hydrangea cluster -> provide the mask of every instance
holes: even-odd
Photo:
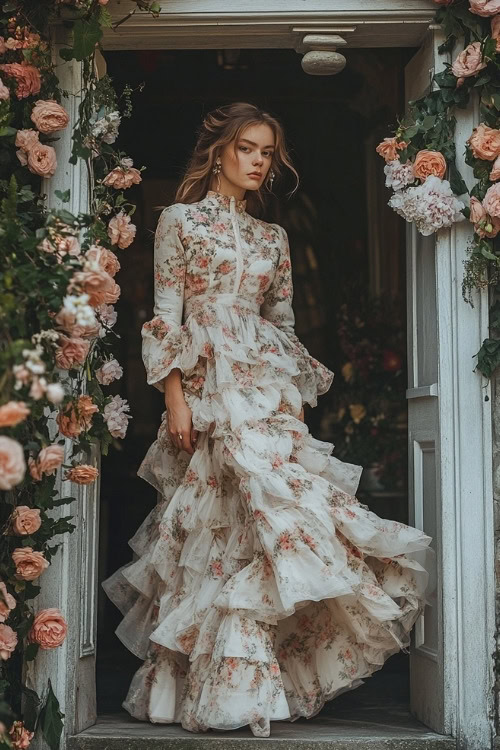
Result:
[[[408,222],[414,222],[418,230],[422,235],[427,236],[442,228],[449,227],[454,223],[463,220],[464,216],[461,212],[466,206],[456,197],[451,188],[449,181],[430,175],[422,184],[405,189],[396,191],[389,201],[389,205]]]

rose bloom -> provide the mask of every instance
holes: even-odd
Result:
[[[0,584],[0,622],[3,623],[8,617],[10,613],[17,605],[16,599],[8,591],[5,583],[2,581]]]
[[[470,199],[470,221],[475,224],[476,224],[486,217],[486,212],[481,202],[476,198],[473,195]]]
[[[470,4],[469,8],[470,12],[485,17],[493,16],[500,13],[500,0],[469,0]]]
[[[23,449],[20,443],[6,436],[0,436],[0,490],[9,490],[20,483],[23,479],[26,471],[26,464]]]
[[[64,479],[74,482],[81,485],[86,485],[94,482],[99,474],[98,469],[90,465],[81,464],[80,466],[74,467],[66,472]]]
[[[496,51],[500,53],[500,14],[491,19],[491,34],[492,38],[496,40]]]
[[[34,732],[30,731],[24,727],[23,721],[16,720],[13,723],[9,731],[10,739],[15,750],[28,750],[29,746],[34,735]]]
[[[122,377],[123,373],[123,369],[115,358],[102,363],[104,364],[96,371],[96,377],[99,383],[103,385],[108,385],[112,382]]]
[[[39,70],[34,66],[24,62],[22,63],[12,63],[0,64],[0,70],[3,70],[6,74],[11,76],[15,79],[16,85],[16,95],[18,99],[24,98],[34,94],[39,93],[41,86],[41,79]]]
[[[82,288],[85,293],[89,295],[89,304],[95,307],[101,304],[111,304],[117,301],[120,294],[120,288],[109,274],[101,269],[94,271],[80,271],[75,273],[70,284],[71,288],[78,286]]]
[[[65,128],[69,122],[69,116],[65,109],[54,100],[37,100],[31,114],[31,119],[39,131],[47,134],[52,133]]]
[[[472,134],[467,141],[475,158],[493,161],[500,155],[500,130],[491,128],[483,123],[475,127]]]
[[[98,411],[98,406],[92,402],[91,396],[86,395],[80,395],[76,407],[73,402],[68,403],[63,412],[60,411],[56,419],[57,423],[62,434],[70,438],[77,437],[84,429],[88,429],[91,426],[93,414]]]
[[[496,159],[494,163],[491,171],[489,175],[489,179],[493,182],[499,180],[500,178],[500,154]]]
[[[55,173],[57,166],[57,162],[55,150],[52,146],[45,145],[37,143],[28,151],[27,158],[27,164],[30,171],[40,176],[45,177],[51,176]]]
[[[16,566],[16,576],[18,579],[32,581],[39,577],[43,571],[47,568],[49,564],[42,552],[35,551],[30,547],[23,547],[14,549],[12,556],[13,561]]]
[[[392,138],[385,138],[376,148],[376,152],[385,159],[386,162],[393,161],[398,159],[398,150],[402,150],[406,148],[408,144],[403,141],[398,142],[393,136]]]
[[[56,608],[49,608],[40,611],[36,616],[28,636],[30,642],[38,643],[42,649],[51,649],[59,647],[65,640],[67,632],[67,624],[60,610]]]
[[[63,307],[57,314],[54,319],[58,326],[60,328],[73,338],[95,338],[98,336],[100,327],[98,322],[92,325],[85,326],[77,324],[75,314],[66,308]]]
[[[441,179],[444,177],[446,170],[446,161],[442,153],[424,149],[417,153],[413,167],[414,175],[423,181],[430,175],[435,175]]]
[[[18,640],[16,632],[9,626],[2,623],[0,626],[0,659],[5,661],[10,658],[11,654],[15,650]]]
[[[10,98],[10,92],[8,88],[3,82],[0,78],[0,100],[9,100]]]
[[[56,349],[55,356],[56,363],[59,368],[68,370],[77,366],[83,365],[88,354],[89,350],[90,344],[87,340],[80,338],[69,338],[61,333],[59,340],[60,346]]]
[[[97,245],[92,245],[85,254],[85,259],[97,262],[102,269],[107,272],[113,278],[120,269],[120,263],[116,255],[110,249]]]
[[[104,185],[118,189],[125,189],[130,187],[134,184],[138,184],[143,180],[138,169],[132,167],[126,170],[120,167],[117,167],[110,172],[102,181]]]
[[[30,414],[30,410],[23,401],[15,402],[17,401],[10,401],[0,407],[0,427],[10,427],[15,426],[21,422],[24,421],[28,414]]]
[[[108,225],[108,235],[112,244],[117,244],[119,248],[124,249],[128,247],[133,242],[136,232],[136,226],[130,222],[130,217],[121,211],[111,219]]]
[[[35,508],[31,508],[27,506],[17,506],[11,514],[11,519],[12,530],[15,535],[20,536],[30,535],[37,532],[41,525],[40,510]]]
[[[461,85],[465,78],[473,76],[486,67],[486,63],[481,58],[481,42],[474,42],[466,47],[458,56],[453,63],[452,68],[453,74],[458,78],[457,85]]]
[[[488,188],[488,189],[483,200],[483,206],[486,211],[491,217],[496,218],[500,218],[500,183],[496,183]]]
[[[54,474],[64,460],[64,448],[60,445],[54,444],[46,447],[41,450],[37,457],[36,462],[32,462],[37,466],[32,470],[30,462],[30,472],[32,477],[37,480],[40,480],[43,474],[50,475]]]
[[[22,129],[17,131],[16,135],[15,144],[17,147],[25,151],[29,151],[35,144],[39,142],[39,135],[37,131],[33,129]]]

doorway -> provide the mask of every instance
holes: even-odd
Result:
[[[316,77],[303,74],[297,54],[291,50],[164,50],[106,53],[107,70],[119,92],[128,82],[133,88],[145,83],[144,90],[136,97],[133,118],[122,122],[118,145],[147,169],[131,200],[138,205],[134,218],[139,230],[134,245],[120,256],[122,296],[118,304],[118,357],[127,375],[118,385],[121,395],[129,399],[133,416],[122,452],[109,454],[102,463],[100,547],[100,581],[132,558],[127,542],[156,501],[155,491],[136,476],[137,467],[155,436],[163,406],[161,394],[146,385],[140,354],[140,326],[152,316],[152,240],[158,214],[154,207],[169,204],[194,140],[197,125],[209,109],[232,100],[248,100],[272,111],[283,121],[301,179],[300,188],[290,201],[285,196],[291,185],[282,186],[265,219],[283,224],[290,237],[294,273],[296,332],[311,353],[337,373],[331,389],[305,417],[314,436],[335,443],[334,455],[367,467],[357,495],[382,517],[408,522],[406,403],[405,237],[403,223],[388,209],[382,164],[374,150],[404,106],[404,69],[415,50],[394,48],[350,50],[347,68],[337,77]],[[394,656],[362,686],[328,703],[320,716],[396,725],[415,731],[426,728],[410,716],[408,655],[401,653]],[[98,628],[97,681],[98,715],[118,715],[134,670],[141,664],[121,644],[113,633],[121,617],[100,589]],[[352,391],[345,366],[363,350],[364,356],[380,356],[386,382],[394,384],[389,418],[375,420],[375,392],[369,381]],[[349,405],[354,403],[366,410],[349,414]]]

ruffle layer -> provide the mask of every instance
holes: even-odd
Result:
[[[124,616],[116,632],[127,647],[145,662],[135,675],[123,706],[136,718],[160,723],[179,722],[190,731],[236,728],[251,723],[313,716],[330,698],[355,687],[383,665],[388,656],[408,646],[410,629],[424,608],[432,539],[416,528],[378,517],[355,498],[362,467],[332,457],[333,444],[315,439],[298,416],[303,401],[294,380],[298,369],[288,341],[254,314],[229,308],[194,311],[177,337],[171,362],[160,367],[179,367],[183,372],[186,398],[192,410],[194,427],[200,431],[194,455],[178,454],[168,436],[165,419],[138,472],[160,492],[160,501],[129,542],[137,559],[119,569],[102,585]],[[199,357],[206,357],[202,386],[197,388]]]

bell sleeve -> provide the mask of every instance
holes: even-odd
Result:
[[[153,318],[143,324],[141,331],[142,339],[142,356],[147,375],[147,383],[164,392],[163,380],[171,370],[179,366],[178,360],[181,348],[181,330],[183,310],[186,267],[184,248],[180,238],[183,223],[175,204],[164,209],[160,215],[155,233],[154,248],[154,299]]]
[[[318,396],[329,390],[335,374],[311,355],[295,334],[295,318],[292,306],[293,292],[293,286],[289,242],[286,230],[282,226],[275,224],[280,233],[280,255],[274,278],[269,288],[264,295],[264,300],[261,306],[261,316],[272,323],[278,328],[285,333],[290,343],[290,354],[295,357],[300,371],[298,375],[294,376],[293,381],[301,395],[303,402],[316,406]]]

